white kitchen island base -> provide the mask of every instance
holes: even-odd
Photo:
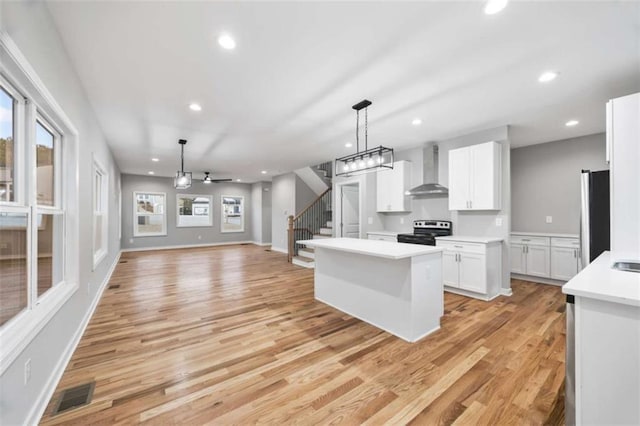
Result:
[[[410,342],[414,342],[440,328],[440,319],[444,312],[442,273],[442,254],[440,249],[434,247],[378,241],[351,239],[324,239],[300,242],[315,248],[315,298],[320,301]]]

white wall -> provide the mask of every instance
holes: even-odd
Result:
[[[11,37],[62,109],[79,132],[79,189],[78,194],[80,215],[79,224],[79,254],[76,263],[79,269],[79,289],[75,293],[0,377],[0,425],[15,425],[39,421],[36,417],[48,401],[49,392],[56,384],[54,380],[64,367],[65,354],[72,349],[70,345],[107,275],[120,249],[118,196],[120,188],[120,172],[116,165],[82,86],[68,57],[44,2],[27,1],[23,2],[4,2],[0,3],[0,28]],[[105,168],[109,176],[109,194],[108,255],[92,272],[92,160],[94,156]],[[31,358],[31,380],[24,386],[24,363]]]

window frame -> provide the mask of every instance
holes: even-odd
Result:
[[[62,211],[63,200],[62,193],[62,170],[63,166],[62,155],[63,148],[62,141],[63,136],[62,132],[46,114],[36,106],[35,120],[33,126],[33,144],[29,148],[33,151],[32,160],[34,188],[34,198],[33,203],[39,209],[57,211]],[[37,199],[37,166],[37,146],[35,136],[36,123],[38,123],[50,133],[54,136],[53,179],[53,203],[51,206],[38,204]]]
[[[245,225],[246,220],[245,207],[245,196],[227,195],[221,195],[221,208],[220,233],[242,233],[246,232]],[[241,211],[242,225],[240,230],[224,230],[225,221],[224,221],[226,216],[225,211],[225,206],[224,199],[227,198],[235,198],[241,200]]]
[[[176,194],[176,228],[188,228],[209,227],[213,227],[213,195],[209,194]],[[209,207],[207,224],[197,224],[193,225],[185,224],[180,224],[180,209],[179,202],[181,198],[205,198],[209,200]]]
[[[93,270],[95,270],[106,257],[108,253],[108,200],[108,184],[109,176],[105,169],[98,160],[94,156],[92,171],[92,226]],[[103,243],[98,249],[96,246],[96,238],[99,231],[101,235],[100,241]],[[100,229],[96,229],[96,221],[98,214],[102,217]],[[100,178],[100,194],[96,194],[97,182],[98,175]],[[99,200],[100,210],[96,210],[97,201]]]
[[[79,288],[79,269],[78,265],[80,232],[79,194],[79,132],[44,84],[20,50],[7,33],[0,31],[0,56],[4,57],[0,65],[0,81],[7,92],[12,94],[16,102],[14,122],[15,163],[21,165],[15,175],[16,194],[13,202],[0,202],[0,212],[27,212],[29,218],[28,237],[28,286],[28,306],[0,327],[0,376],[14,362],[29,344],[54,317]],[[33,297],[34,287],[37,294],[34,260],[38,249],[32,245],[37,236],[32,235],[39,211],[48,214],[62,213],[63,251],[60,267],[63,280],[43,293],[40,298]],[[35,188],[35,122],[39,116],[57,131],[60,137],[57,153],[59,166],[55,172],[57,186],[55,206],[37,206]],[[17,99],[13,92],[20,94]]]
[[[148,237],[167,236],[167,196],[165,192],[141,191],[133,191],[133,237],[137,238],[144,237]],[[163,213],[139,213],[137,209],[137,199],[139,194],[143,195],[162,196],[163,198]],[[162,215],[162,231],[155,233],[140,233],[138,230],[138,218],[141,216],[159,216]]]

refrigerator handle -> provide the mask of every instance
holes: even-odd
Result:
[[[589,255],[590,251],[589,244],[589,207],[590,203],[589,198],[590,171],[586,170],[583,170],[581,176],[581,200],[580,223],[580,235],[579,242],[580,246],[579,248],[581,268],[589,264]]]

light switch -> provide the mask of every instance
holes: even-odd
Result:
[[[552,216],[546,216],[546,223],[548,224],[552,223]]]
[[[400,219],[400,224],[404,224],[404,219],[402,216]]]
[[[500,217],[496,217],[495,222],[495,226],[497,227],[501,227],[503,222],[502,218]]]
[[[368,225],[372,225],[373,223],[373,219],[372,217],[368,217]]]

